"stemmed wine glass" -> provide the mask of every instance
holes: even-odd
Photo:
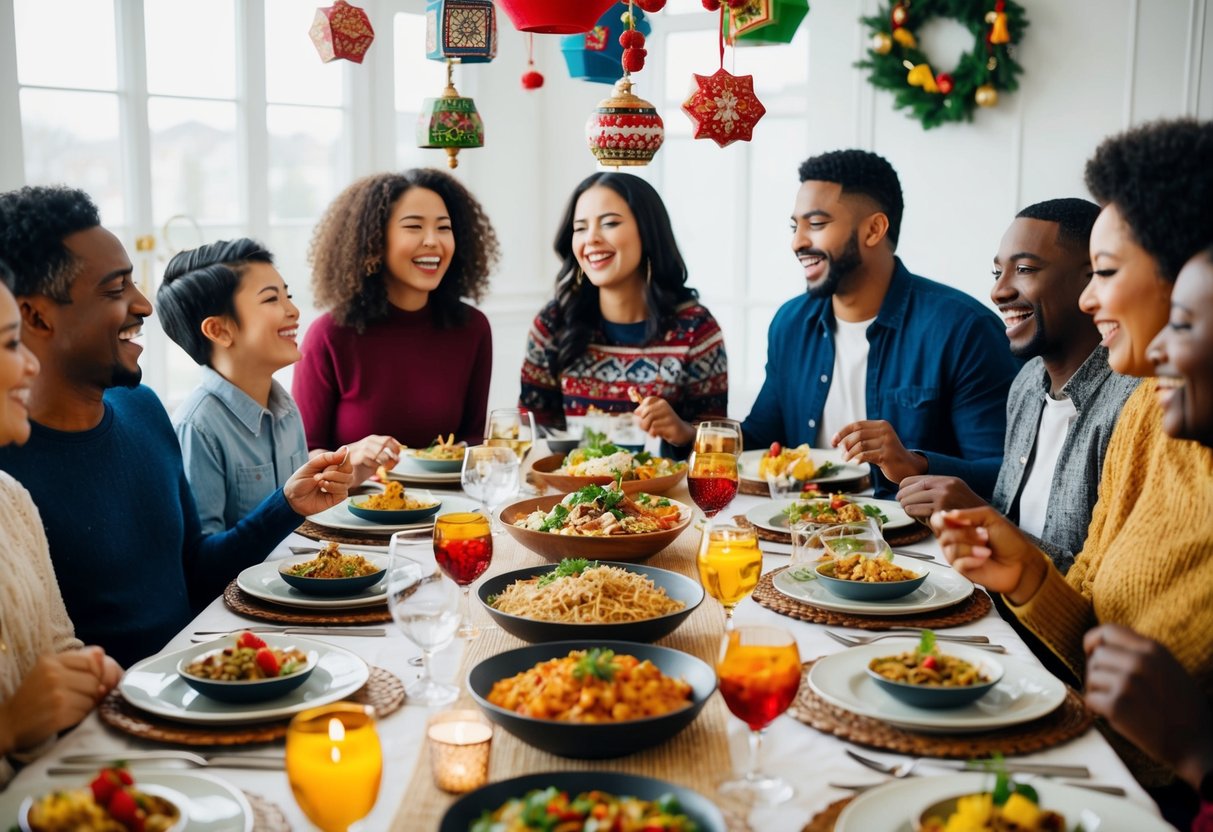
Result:
[[[433,537],[433,547],[436,560],[440,568],[462,588],[461,623],[456,635],[466,639],[477,638],[481,630],[472,624],[470,606],[470,587],[486,570],[490,564],[493,552],[493,543],[489,518],[477,512],[457,512],[439,516],[435,522]]]
[[[494,447],[507,447],[517,456],[519,467],[519,476],[522,477],[522,464],[533,445],[537,433],[533,414],[529,411],[517,408],[501,408],[490,411],[488,418],[484,445]],[[522,485],[520,478],[520,490]]]
[[[417,539],[398,532],[392,535],[389,548],[390,562],[387,583],[387,602],[394,620],[405,636],[422,650],[422,675],[405,689],[410,701],[427,706],[442,705],[454,701],[459,693],[457,687],[435,681],[429,673],[433,654],[451,643],[460,625],[460,590],[456,583],[444,574],[426,547],[415,546]]]
[[[493,509],[519,490],[519,460],[514,451],[507,447],[481,445],[466,448],[461,475],[462,486],[469,495],[481,501],[485,515],[492,518],[492,534],[501,534],[493,514]]]
[[[697,563],[702,584],[709,595],[722,603],[726,617],[726,630],[733,629],[733,613],[737,604],[753,592],[761,575],[762,556],[755,530],[750,526],[741,526],[731,522],[711,521],[704,530],[697,556]]]
[[[709,453],[730,453],[737,457],[741,456],[743,449],[742,431],[740,423],[734,420],[726,419],[705,420],[697,424],[693,450],[696,454]]]
[[[720,691],[729,710],[749,726],[750,756],[746,774],[741,778],[724,782],[719,787],[721,794],[740,793],[750,796],[756,805],[772,806],[790,799],[794,794],[794,787],[781,777],[764,773],[761,764],[761,741],[764,730],[791,705],[799,688],[802,670],[796,640],[787,630],[770,626],[742,626],[725,633],[716,667]]]
[[[324,832],[343,832],[370,813],[377,799],[382,771],[382,753],[371,707],[348,702],[338,702],[301,712],[291,720],[286,737],[285,764],[289,782],[296,801],[308,818]]]
[[[739,488],[739,477],[737,457],[730,453],[720,453],[716,452],[698,453],[693,452],[688,461],[689,472],[687,482],[690,496],[706,517],[711,518],[731,502]]]

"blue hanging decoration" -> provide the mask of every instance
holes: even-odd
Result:
[[[493,60],[497,52],[497,32],[495,8],[492,0],[429,0],[426,9],[426,57],[431,60],[456,60],[462,63],[485,63]]]
[[[624,73],[621,61],[624,49],[619,40],[620,35],[628,28],[622,17],[628,13],[628,2],[616,2],[599,19],[593,28],[586,33],[566,36],[561,39],[561,48],[571,77],[597,83],[612,84],[621,79]],[[645,18],[645,14],[638,6],[633,9],[636,30],[647,36],[651,31],[651,25]]]

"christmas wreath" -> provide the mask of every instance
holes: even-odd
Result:
[[[928,129],[950,122],[972,119],[975,106],[992,107],[998,103],[999,92],[1015,91],[1021,68],[1010,54],[1028,25],[1024,9],[1012,0],[899,0],[884,7],[881,14],[860,19],[870,29],[869,57],[856,65],[871,70],[869,80],[874,86],[893,91],[895,108],[905,108]],[[975,44],[950,72],[940,72],[919,47],[915,31],[934,18],[950,18],[962,24],[974,34]]]

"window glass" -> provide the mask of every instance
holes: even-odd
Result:
[[[204,3],[185,3],[180,0],[144,0],[148,90],[153,94],[230,98],[236,96],[236,47],[235,12],[233,0],[210,0]]]
[[[803,118],[775,118],[767,115],[759,124],[764,145],[784,149],[779,153],[751,153],[747,186],[749,190],[748,209],[748,296],[778,302],[794,296],[804,289],[802,269],[791,253],[791,217],[799,182],[797,170],[800,161],[808,156],[808,128]]]
[[[119,104],[117,94],[33,89],[24,89],[20,91],[25,175],[28,185],[68,183],[89,193],[99,207],[103,221],[108,225],[123,225],[127,220],[123,195],[122,154],[119,138]]]
[[[349,62],[338,60],[326,64],[321,61],[313,43],[307,35],[316,12],[315,5],[294,0],[265,0],[265,45],[266,95],[269,102],[339,106],[342,102],[343,67],[349,66]]]
[[[424,15],[398,12],[394,19],[394,77],[396,81],[394,93],[396,116],[396,149],[397,165],[402,168],[445,165],[446,154],[440,150],[418,148],[416,138],[417,121],[425,98],[440,96],[445,86],[445,63],[426,59],[425,36],[426,28]]]
[[[117,88],[117,65],[113,3],[96,0],[15,0],[16,45],[19,83],[27,85],[52,86],[113,90]],[[82,55],[90,56],[87,61],[73,59]]]
[[[773,115],[790,114],[803,118],[808,96],[809,41],[807,23],[802,23],[791,43],[786,45],[748,46],[739,47],[726,54],[726,68],[736,75],[753,75],[755,92],[768,112],[757,128],[762,128]]]
[[[151,177],[153,216],[158,223],[173,215],[186,214],[201,223],[215,221],[228,223],[242,219],[240,195],[246,190],[240,180],[236,130],[236,105],[232,103],[151,97],[148,102],[148,112],[151,152]]]
[[[701,0],[670,0],[662,11],[663,14],[679,15],[695,13],[707,14]]]
[[[266,118],[269,144],[268,182],[271,220],[310,218],[318,216],[344,183],[343,173],[346,169],[343,115],[340,109],[302,107],[272,105],[267,108]]]
[[[714,142],[668,137],[662,149],[664,186],[661,191],[671,218],[679,248],[687,265],[690,285],[707,294],[726,297],[733,294],[735,249],[739,236],[731,231],[738,220],[734,187],[737,176],[738,153],[721,152]],[[704,176],[703,171],[711,171],[711,176]]]

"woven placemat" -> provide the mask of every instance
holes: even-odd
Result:
[[[305,625],[346,625],[391,622],[392,616],[385,603],[365,607],[330,610],[318,608],[300,608],[288,607],[267,602],[249,595],[239,588],[234,579],[223,592],[223,599],[226,606],[233,611],[254,619],[278,623]]]
[[[855,797],[847,797],[834,802],[812,817],[801,832],[833,832],[837,820],[842,811],[853,801]]]
[[[245,791],[244,795],[252,808],[254,821],[253,832],[291,832],[291,825],[282,809],[275,803],[259,795]]]
[[[932,533],[930,529],[924,525],[916,522],[911,526],[904,529],[885,532],[884,537],[889,546],[902,546],[920,542],[930,537]],[[753,525],[744,515],[735,515],[733,519],[738,524],[754,528],[757,537],[761,540],[791,545],[792,541],[789,533],[777,532]]]
[[[827,484],[823,484],[822,490],[832,493],[859,493],[871,487],[871,479],[867,474],[851,479],[832,481]],[[754,496],[761,496],[766,497],[770,496],[770,487],[764,482],[742,478],[739,482],[739,493]]]
[[[391,533],[380,535],[359,534],[352,532],[334,529],[316,524],[306,519],[295,531],[299,534],[312,540],[333,542],[341,545],[354,546],[388,546],[390,541]]]
[[[868,616],[828,610],[791,598],[774,587],[772,578],[787,567],[772,570],[761,577],[752,595],[757,603],[777,613],[808,622],[830,626],[842,626],[870,630],[884,630],[892,628],[913,627],[943,629],[969,623],[987,615],[993,607],[991,599],[983,590],[976,588],[967,599],[951,606],[918,615],[900,616]]]
[[[1094,723],[1094,715],[1087,709],[1078,693],[1068,687],[1062,704],[1053,712],[1039,719],[997,730],[985,730],[972,734],[934,734],[896,727],[877,719],[858,715],[826,702],[809,685],[806,678],[802,683],[796,698],[788,713],[800,721],[822,732],[832,734],[850,742],[908,755],[961,759],[982,758],[998,753],[1009,756],[1032,753],[1062,744],[1085,733]],[[806,675],[814,662],[805,662]]]
[[[134,707],[114,688],[98,706],[98,714],[103,722],[120,731],[141,738],[188,746],[229,746],[271,742],[285,737],[289,719],[259,723],[235,725],[182,723],[162,718]],[[346,699],[374,707],[377,718],[389,715],[402,707],[405,700],[404,683],[392,673],[382,668],[372,667],[367,684]]]

